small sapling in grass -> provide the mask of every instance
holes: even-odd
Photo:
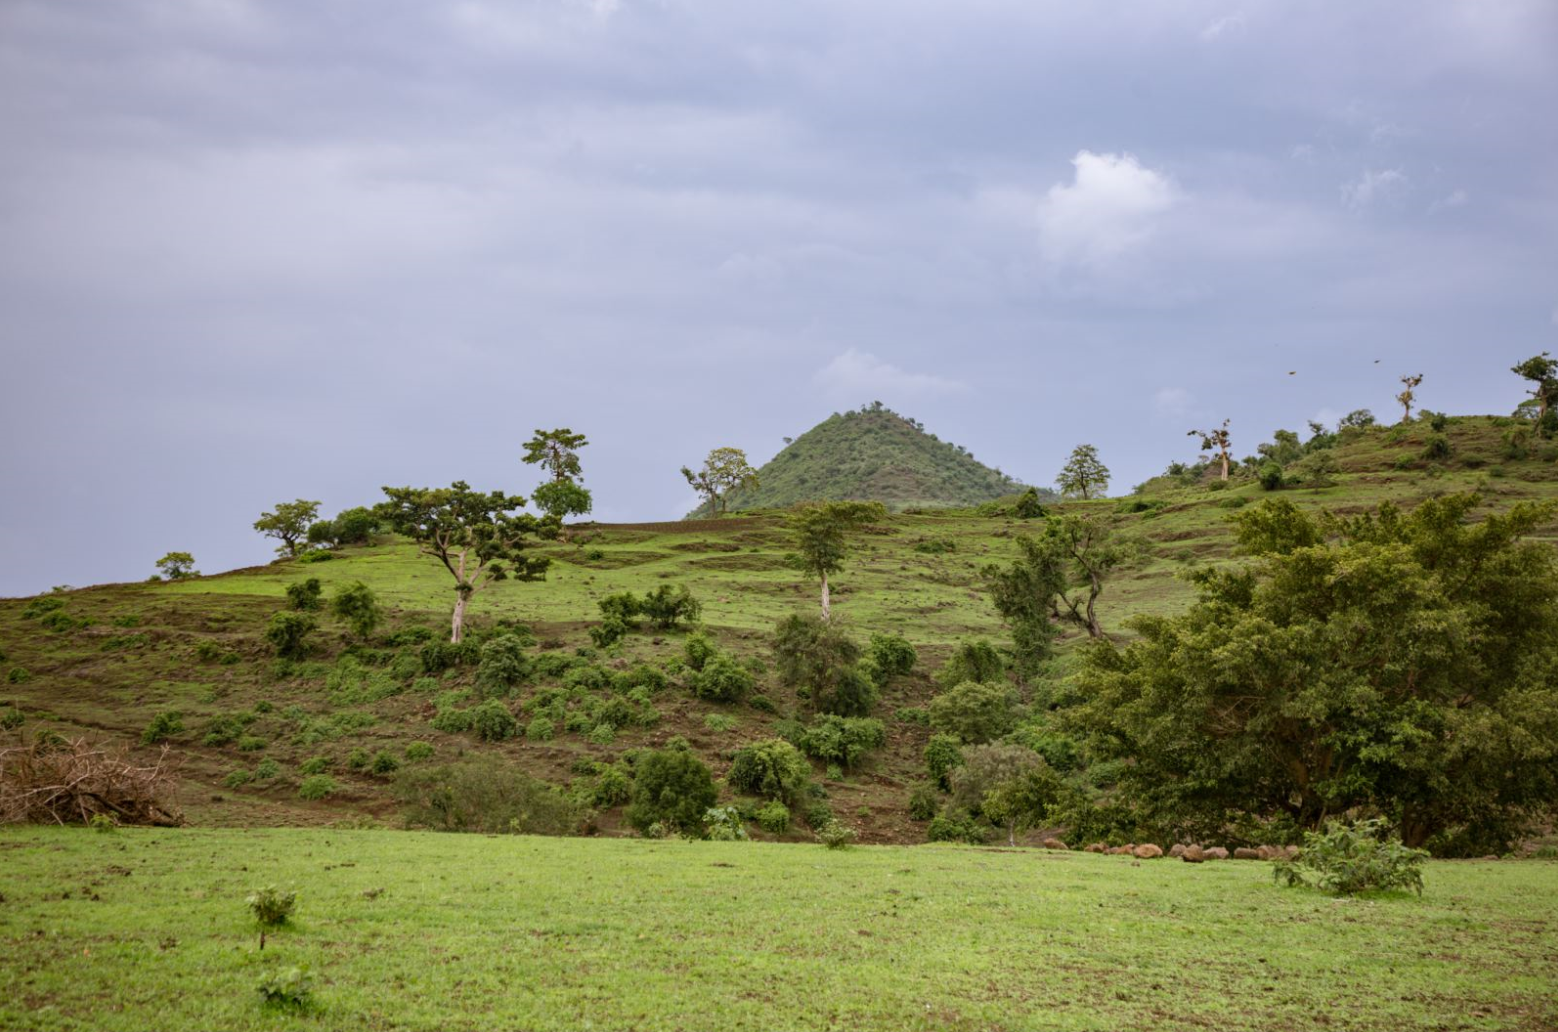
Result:
[[[246,904],[254,916],[260,928],[259,950],[264,950],[267,930],[283,926],[288,922],[296,907],[297,895],[293,890],[282,891],[270,886],[258,890],[247,897]]]

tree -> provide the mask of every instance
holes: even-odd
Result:
[[[1017,518],[1025,520],[1041,517],[1045,515],[1045,509],[1035,488],[1030,487],[1020,495],[1014,507],[1014,514]]]
[[[1058,570],[1061,578],[1053,597],[1052,615],[1083,627],[1092,638],[1103,638],[1104,634],[1096,613],[1096,603],[1110,574],[1117,568],[1133,559],[1139,550],[1138,543],[1118,537],[1111,524],[1098,517],[1067,515],[1050,519],[1043,536],[1032,550],[1032,563],[1048,577],[1048,571]]]
[[[532,535],[548,539],[557,537],[559,523],[553,516],[539,519],[528,514],[513,514],[525,504],[525,498],[496,491],[486,495],[472,490],[465,481],[456,481],[448,488],[383,487],[388,499],[376,508],[377,515],[397,532],[417,541],[420,553],[438,559],[455,580],[456,601],[452,617],[451,642],[460,642],[465,611],[473,595],[491,583],[511,578],[522,581],[544,580],[550,560],[526,556]]]
[[[199,572],[193,569],[195,560],[191,553],[185,552],[169,552],[154,564],[168,580],[175,581],[199,576]]]
[[[1186,436],[1200,437],[1200,448],[1205,452],[1215,452],[1221,463],[1220,480],[1225,481],[1229,480],[1231,439],[1229,431],[1230,420],[1225,419],[1221,428],[1208,431],[1190,430]]]
[[[252,526],[265,536],[279,540],[281,544],[276,550],[278,554],[297,556],[298,545],[305,540],[310,526],[317,518],[320,502],[299,499],[295,501],[279,503],[273,512],[265,512]]]
[[[980,571],[992,604],[1012,634],[1016,675],[1021,682],[1033,677],[1051,656],[1056,631],[1051,618],[1056,608],[1055,597],[1065,591],[1067,582],[1065,558],[1058,549],[1046,546],[1038,540],[1025,536],[1017,539],[1019,557],[1007,567],[989,563]]]
[[[1090,444],[1082,444],[1075,448],[1057,478],[1057,482],[1063,494],[1081,496],[1085,501],[1096,493],[1101,495],[1107,488],[1111,473],[1098,457],[1096,447]]]
[[[1409,422],[1412,417],[1412,409],[1415,399],[1415,388],[1421,384],[1424,378],[1422,374],[1402,376],[1400,380],[1404,387],[1403,391],[1396,396],[1398,403],[1402,404],[1404,409],[1403,422]]]
[[[1539,425],[1544,421],[1549,407],[1558,397],[1558,359],[1554,359],[1545,351],[1539,355],[1528,359],[1512,367],[1511,371],[1533,384],[1529,392],[1538,407],[1536,419]]]
[[[331,601],[331,610],[334,615],[346,622],[356,637],[364,639],[370,635],[382,618],[382,611],[372,590],[362,581],[352,581],[338,589]]]
[[[685,749],[664,749],[641,754],[635,765],[632,801],[626,812],[627,821],[642,834],[658,823],[666,831],[696,834],[701,827],[702,816],[717,800],[718,794],[709,768]]]
[[[875,683],[861,672],[858,666],[862,651],[838,623],[811,614],[795,613],[778,621],[773,640],[775,662],[781,683],[804,692],[810,710],[846,716],[868,716],[879,695]]]
[[[1241,568],[1204,571],[1197,576],[1200,600],[1179,617],[1137,617],[1138,638],[1123,648],[1100,647],[1088,652],[1078,679],[1086,702],[1070,715],[1098,760],[1128,759],[1119,788],[1163,832],[1190,836],[1220,834],[1238,820],[1281,818],[1308,829],[1349,811],[1384,814],[1409,846],[1478,855],[1501,850],[1558,800],[1558,559],[1547,544],[1525,539],[1553,517],[1555,506],[1524,503],[1474,523],[1477,495],[1452,495],[1424,502],[1408,514],[1389,504],[1358,517],[1310,515],[1289,504],[1268,501],[1235,517],[1239,542],[1255,557]]]
[[[592,506],[592,494],[578,482],[582,477],[582,469],[577,450],[589,444],[584,435],[576,433],[565,427],[549,431],[537,430],[533,438],[525,444],[524,463],[538,465],[551,473],[551,479],[533,490],[532,500],[543,513],[560,521],[568,516],[588,513]]]
[[[885,518],[887,509],[879,502],[846,502],[821,503],[799,507],[790,513],[788,522],[796,552],[788,558],[794,567],[819,578],[821,583],[821,611],[824,621],[831,618],[829,575],[840,572],[847,554],[847,536],[874,520]]]
[[[688,483],[708,502],[710,518],[725,512],[729,493],[736,488],[752,488],[758,485],[757,471],[750,465],[744,450],[728,447],[712,449],[697,472],[685,466],[680,471]]]
[[[992,744],[975,746],[963,751],[963,765],[951,770],[948,776],[953,807],[980,813],[987,819],[1007,830],[1009,843],[1015,846],[1015,832],[1040,824],[1059,793],[1059,780],[1040,756],[1031,750],[1017,745]]]

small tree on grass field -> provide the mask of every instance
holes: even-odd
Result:
[[[276,553],[291,556],[297,556],[300,544],[306,541],[309,527],[317,518],[320,502],[300,499],[292,502],[279,503],[272,512],[266,512],[253,524],[254,528],[265,536],[281,541]]]
[[[388,500],[377,508],[378,515],[396,531],[418,542],[421,553],[437,559],[455,579],[456,600],[451,623],[451,643],[461,641],[465,611],[472,597],[489,584],[511,578],[523,581],[543,580],[550,560],[526,556],[531,537],[556,538],[559,521],[554,517],[539,518],[515,512],[526,504],[524,497],[496,492],[485,494],[471,490],[465,481],[457,481],[448,488],[384,487]]]
[[[1558,398],[1558,360],[1551,357],[1545,350],[1539,355],[1530,358],[1512,367],[1511,371],[1531,384],[1529,394],[1537,406],[1536,420],[1540,426],[1544,421],[1549,408]]]
[[[156,562],[156,566],[169,581],[175,581],[199,576],[199,572],[193,569],[195,560],[191,553],[185,552],[170,552]]]
[[[1231,455],[1231,438],[1229,430],[1230,420],[1225,419],[1221,427],[1210,431],[1190,430],[1186,436],[1200,437],[1200,447],[1205,452],[1214,453],[1220,462],[1220,479],[1226,482],[1229,478]]]
[[[788,521],[796,551],[790,558],[792,565],[819,578],[821,583],[821,611],[824,621],[830,618],[829,576],[842,570],[847,553],[847,536],[871,522],[886,517],[886,508],[880,502],[828,502],[801,507],[791,513]]]
[[[1082,444],[1075,448],[1057,478],[1057,482],[1063,494],[1089,499],[1106,491],[1110,477],[1110,471],[1099,459],[1096,447],[1090,444]]]
[[[382,618],[382,611],[372,590],[361,581],[353,581],[339,588],[331,601],[331,613],[346,623],[357,638],[364,639],[370,636]]]
[[[743,450],[730,447],[722,447],[711,450],[698,472],[683,466],[681,472],[685,479],[705,500],[709,507],[710,519],[726,510],[729,492],[739,487],[756,487],[758,483],[757,471],[750,465]]]
[[[1423,374],[1401,376],[1400,381],[1403,385],[1403,391],[1396,396],[1397,402],[1403,405],[1403,422],[1410,422],[1412,415],[1412,410],[1415,400],[1415,388],[1422,383],[1424,378]]]
[[[591,493],[578,482],[582,479],[582,469],[577,450],[588,445],[587,437],[566,427],[547,431],[537,430],[533,438],[525,444],[524,463],[537,465],[550,472],[552,478],[532,491],[532,500],[543,513],[560,521],[571,515],[581,515],[589,512],[592,506]]]

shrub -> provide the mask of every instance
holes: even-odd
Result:
[[[609,616],[599,624],[589,629],[588,633],[593,644],[598,648],[608,648],[620,641],[628,634],[631,628],[625,621],[616,616]]]
[[[679,585],[674,588],[670,585],[661,585],[652,591],[645,594],[638,608],[657,628],[664,630],[674,629],[679,623],[695,623],[701,615],[701,605],[685,585]]]
[[[753,709],[762,712],[770,714],[778,714],[778,707],[772,700],[765,695],[753,695],[748,701],[748,705]]]
[[[439,641],[431,641],[422,646],[419,653],[423,671],[428,674],[437,674],[456,666],[469,664],[477,661],[479,655],[475,642],[468,639],[459,643]]]
[[[0,730],[8,731],[21,727],[26,719],[20,709],[13,706],[8,706],[0,710]]]
[[[959,740],[954,735],[936,734],[931,737],[924,752],[927,770],[935,784],[944,790],[950,787],[950,773],[964,763]]]
[[[737,807],[728,805],[711,807],[705,812],[703,819],[705,837],[713,841],[746,841],[749,837]]]
[[[332,522],[332,535],[334,543],[341,545],[367,543],[378,528],[378,519],[370,509],[358,506],[344,510]]]
[[[315,801],[322,800],[335,792],[339,785],[327,774],[315,774],[304,779],[301,783],[298,790],[298,796],[304,800]]]
[[[627,770],[616,764],[599,766],[591,792],[590,801],[596,807],[612,807],[626,802],[630,799],[632,790],[632,780]]]
[[[806,805],[803,816],[808,826],[815,830],[819,830],[836,819],[831,807],[825,800],[814,800]]]
[[[312,982],[303,968],[294,966],[268,972],[261,977],[257,987],[263,1003],[268,1006],[297,1010],[306,1010],[311,998]]]
[[[771,834],[782,835],[788,832],[791,820],[791,812],[785,804],[777,800],[773,800],[758,808],[754,816],[757,823],[763,830]]]
[[[560,835],[577,830],[581,815],[579,807],[555,786],[535,778],[493,756],[473,756],[452,764],[409,768],[399,773],[394,786],[407,826],[449,831]]]
[[[883,686],[891,677],[905,675],[911,672],[917,660],[917,653],[907,640],[897,635],[871,634],[867,651],[867,655],[880,679],[877,683]]]
[[[287,585],[286,592],[290,608],[296,611],[314,611],[319,609],[321,605],[322,584],[318,578],[309,578],[303,581]]]
[[[1273,461],[1264,463],[1260,468],[1258,474],[1258,480],[1263,489],[1274,492],[1284,486],[1284,472],[1281,465]]]
[[[943,688],[952,688],[965,682],[991,682],[999,680],[1003,674],[1004,666],[1000,655],[987,640],[963,641],[937,674],[936,678]]]
[[[1422,454],[1423,459],[1432,461],[1449,458],[1452,453],[1452,449],[1448,438],[1440,433],[1432,433],[1427,437]]]
[[[1274,878],[1290,886],[1306,885],[1338,895],[1351,895],[1370,890],[1413,889],[1420,897],[1423,889],[1421,866],[1429,855],[1426,851],[1405,847],[1398,837],[1389,835],[1383,821],[1377,819],[1362,821],[1350,826],[1339,822],[1330,822],[1323,831],[1306,833],[1301,853],[1296,859],[1280,861],[1275,867]]]
[[[383,614],[374,592],[362,581],[353,581],[338,588],[331,602],[331,611],[334,616],[346,623],[352,634],[359,639],[367,639],[381,622]]]
[[[609,722],[597,722],[586,734],[586,739],[593,744],[600,745],[611,745],[617,737],[617,727]]]
[[[26,668],[17,666],[11,668],[7,674],[7,682],[11,684],[20,684],[25,683],[30,680],[32,675]]]
[[[1017,719],[1015,691],[1009,685],[1002,683],[983,683],[966,681],[932,699],[929,708],[931,726],[939,732],[954,735],[965,743],[978,744],[1000,737],[1013,729]]]
[[[1437,412],[1425,409],[1421,411],[1420,418],[1427,422],[1432,430],[1437,433],[1443,432],[1448,425],[1449,417],[1444,412]]]
[[[807,756],[827,762],[838,762],[846,769],[854,767],[869,751],[881,748],[885,743],[885,727],[881,721],[873,718],[849,718],[827,715],[817,719],[803,732],[799,745]]]
[[[296,557],[296,561],[301,564],[313,564],[333,560],[334,554],[326,549],[310,548],[299,553]]]
[[[702,671],[705,665],[717,655],[717,648],[706,638],[700,634],[695,634],[688,637],[684,644],[684,655],[687,666],[696,671]]]
[[[736,752],[727,780],[734,790],[771,799],[794,801],[801,799],[810,781],[810,769],[801,753],[789,742],[777,738],[760,741],[744,747]]]
[[[314,756],[300,763],[298,767],[298,773],[306,777],[326,772],[330,766],[329,760],[323,756]]]
[[[908,805],[908,811],[911,819],[918,821],[929,821],[936,815],[941,805],[941,800],[937,791],[933,786],[926,784],[919,784],[911,792]]]
[[[845,849],[852,845],[856,837],[856,831],[836,820],[832,820],[817,830],[818,840],[827,848],[832,850]]]
[[[389,752],[381,750],[373,756],[368,768],[374,775],[384,776],[396,772],[400,766],[400,761]]]
[[[185,730],[181,714],[177,711],[165,711],[155,715],[143,731],[141,738],[143,745],[151,745],[163,742]]]
[[[265,739],[261,737],[253,735],[242,735],[237,741],[237,747],[239,751],[250,752],[254,752],[262,750],[266,747],[267,743]]]
[[[924,727],[928,727],[930,723],[929,712],[924,707],[900,707],[893,716],[899,721]]]
[[[754,686],[754,679],[750,673],[727,656],[719,655],[707,661],[689,680],[689,686],[695,697],[712,702],[737,702],[746,696]]]
[[[636,763],[632,801],[626,813],[628,823],[644,834],[654,823],[689,832],[701,831],[701,816],[716,802],[717,794],[709,768],[685,749],[663,749],[640,754]]]
[[[432,744],[422,741],[414,741],[406,746],[404,752],[405,759],[409,762],[419,762],[431,758],[434,754],[435,750]]]
[[[988,826],[965,811],[950,810],[933,818],[927,830],[927,842],[950,842],[976,844],[983,844],[986,840]]]
[[[866,716],[875,701],[875,686],[856,668],[862,654],[859,646],[849,638],[837,621],[826,621],[813,613],[797,613],[780,620],[774,633],[773,648],[778,675],[783,684],[796,688],[810,699],[817,710],[851,716]]]
[[[273,759],[266,758],[255,767],[254,776],[255,781],[271,780],[280,775],[280,765]]]
[[[509,709],[498,700],[487,700],[469,711],[470,729],[480,740],[496,742],[514,737],[518,728],[517,720]]]
[[[739,723],[735,718],[722,714],[712,713],[705,716],[703,723],[706,730],[717,733],[724,733],[734,730]]]
[[[57,595],[45,595],[33,599],[24,606],[20,614],[23,619],[36,619],[48,613],[59,610],[66,606],[68,600]]]
[[[553,720],[543,716],[539,716],[531,720],[527,725],[525,735],[529,741],[551,741],[555,734],[555,725]]]
[[[1041,517],[1045,515],[1045,509],[1035,488],[1029,487],[1018,499],[1013,510],[1014,515],[1019,519],[1027,520]]]
[[[254,774],[248,770],[239,768],[232,771],[224,778],[223,784],[230,789],[237,789],[248,783],[254,779]]]
[[[313,618],[300,612],[284,611],[274,614],[264,633],[264,637],[279,657],[286,659],[302,659],[307,653],[306,637],[317,627]]]
[[[506,696],[512,693],[513,689],[530,676],[531,664],[526,652],[527,643],[524,637],[514,634],[502,634],[491,639],[480,647],[480,658],[476,675],[476,686],[479,694],[485,697]]]

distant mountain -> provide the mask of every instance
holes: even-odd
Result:
[[[833,415],[797,438],[759,470],[759,487],[731,494],[729,511],[784,507],[807,501],[834,500],[868,500],[884,502],[891,509],[970,506],[1019,492],[1025,487],[1010,477],[977,461],[966,449],[925,432],[923,425],[877,403],[858,410]]]

